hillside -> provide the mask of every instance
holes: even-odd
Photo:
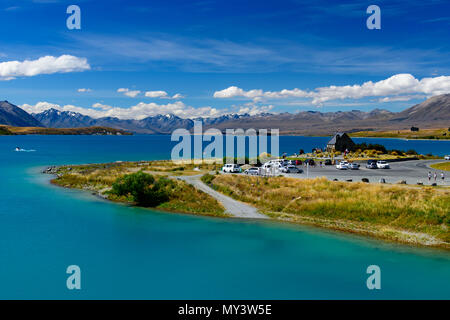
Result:
[[[450,140],[450,132],[448,128],[443,128],[439,129],[421,129],[418,131],[411,131],[410,129],[404,130],[397,130],[375,131],[365,131],[355,132],[350,134],[351,137],[364,137],[387,138],[391,138],[414,139],[433,139]]]
[[[279,128],[281,134],[320,135],[328,135],[338,131],[356,132],[363,131],[409,130],[411,126],[416,126],[422,129],[448,128],[450,125],[450,94],[445,94],[430,98],[422,103],[409,108],[399,113],[395,113],[385,110],[376,109],[370,112],[364,112],[356,110],[344,112],[333,112],[323,113],[315,111],[307,111],[294,114],[286,113],[257,117],[253,117],[244,121],[240,120],[225,121],[215,126],[223,130],[227,128],[241,128],[245,129],[252,128]]]
[[[25,126],[42,127],[43,125],[37,120],[32,116],[20,108],[12,104],[7,101],[0,101],[0,124],[8,125],[13,126]]]
[[[423,123],[431,122],[441,124],[448,127],[450,124],[450,94],[446,94],[442,95],[436,96],[430,98],[423,102],[405,110],[395,115],[391,120],[393,122],[397,121],[402,122],[406,121],[410,123],[413,123],[418,126]]]

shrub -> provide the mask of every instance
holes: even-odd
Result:
[[[407,150],[406,153],[408,155],[417,155],[418,154],[415,150],[411,149],[409,150]]]
[[[201,177],[201,181],[208,185],[211,185],[212,181],[214,180],[215,176],[208,173],[206,174]]]
[[[169,201],[169,194],[166,188],[172,186],[173,182],[166,178],[160,178],[156,181],[152,175],[140,171],[136,173],[129,174],[119,178],[113,183],[111,193],[117,196],[131,196],[138,205],[146,207],[155,207],[164,202]]]
[[[355,149],[360,149],[361,151],[372,150],[380,151],[383,153],[387,153],[387,152],[386,148],[382,145],[378,144],[370,144],[362,143],[360,144],[356,144],[354,148]]]

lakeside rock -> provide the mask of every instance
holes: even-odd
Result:
[[[58,171],[58,167],[56,166],[52,166],[45,168],[42,172],[42,173],[47,174],[57,175]]]

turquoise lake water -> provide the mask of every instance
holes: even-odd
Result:
[[[173,144],[168,136],[139,136],[123,137],[101,136],[18,136],[0,138],[0,299],[81,299],[295,299],[450,299],[450,254],[440,250],[412,248],[314,228],[271,222],[210,218],[160,212],[124,206],[103,201],[85,192],[62,189],[48,184],[49,177],[39,173],[43,166],[58,164],[71,164],[126,160],[167,159]],[[362,141],[386,144],[387,148],[414,149],[420,152],[439,154],[449,153],[449,141],[410,141],[386,139],[357,139]],[[296,152],[301,148],[307,150],[324,144],[328,138],[282,137],[280,151]],[[82,290],[70,292],[66,287],[66,267],[73,264],[81,266]],[[366,267],[377,264],[381,269],[381,290],[368,290],[366,286]],[[34,152],[13,152],[15,146],[37,150]]]

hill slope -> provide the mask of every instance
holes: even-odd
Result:
[[[432,97],[423,102],[405,110],[395,115],[392,120],[395,121],[405,121],[417,123],[419,125],[424,122],[434,122],[450,124],[450,94],[445,94]]]
[[[20,108],[12,104],[7,101],[0,101],[0,124],[14,126],[25,126],[42,127],[43,125],[37,120],[32,116]]]

